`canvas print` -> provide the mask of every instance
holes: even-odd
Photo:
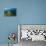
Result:
[[[5,8],[4,11],[4,16],[16,16],[16,8]]]

